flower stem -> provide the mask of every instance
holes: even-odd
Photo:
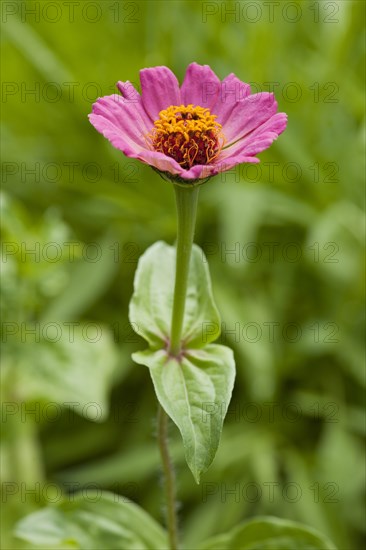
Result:
[[[158,440],[164,475],[164,480],[166,504],[167,527],[169,536],[170,550],[178,550],[178,545],[177,519],[176,512],[176,499],[175,478],[174,471],[168,448],[168,426],[169,418],[161,406],[159,404],[158,413]]]
[[[178,223],[174,296],[169,351],[171,355],[179,356],[181,349],[181,340],[183,325],[188,279],[190,260],[194,236],[199,186],[187,186],[174,185],[176,199]],[[158,439],[164,475],[164,479],[167,513],[167,525],[169,536],[170,550],[178,550],[178,545],[175,480],[173,467],[168,448],[168,429],[169,417],[159,404],[158,417]]]
[[[177,212],[178,220],[176,263],[174,297],[171,328],[171,335],[169,351],[172,355],[178,356],[181,350],[181,340],[183,324],[190,260],[195,228],[197,205],[199,187],[187,185],[186,186],[174,185],[176,197]]]

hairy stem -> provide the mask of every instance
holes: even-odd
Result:
[[[169,537],[170,550],[178,550],[178,536],[177,525],[176,502],[175,476],[172,462],[169,454],[168,445],[168,426],[169,418],[161,406],[159,404],[158,415],[158,440],[161,457],[164,476],[164,484],[166,503],[166,520]]]

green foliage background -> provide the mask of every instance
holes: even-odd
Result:
[[[237,365],[237,381],[217,457],[198,487],[184,461],[182,445],[175,428],[171,433],[179,486],[181,524],[187,549],[196,547],[199,540],[233,527],[238,521],[261,513],[299,520],[326,533],[342,550],[361,549],[364,526],[363,491],[364,484],[362,436],[364,432],[363,403],[363,225],[364,7],[362,1],[306,2],[280,2],[270,19],[268,3],[168,1],[81,3],[75,7],[74,22],[62,1],[60,16],[50,2],[2,2],[3,182],[2,215],[5,260],[3,267],[3,314],[5,350],[3,356],[3,548],[22,548],[11,533],[15,520],[46,503],[75,488],[97,486],[129,496],[160,521],[162,505],[158,453],[154,439],[156,403],[148,370],[131,362],[130,353],[144,347],[144,342],[129,329],[127,315],[138,256],[157,239],[175,242],[175,208],[172,188],[148,167],[124,157],[93,129],[86,118],[97,96],[113,93],[116,80],[129,80],[137,85],[139,69],[165,63],[182,79],[189,62],[209,63],[222,79],[230,72],[266,91],[272,81],[281,111],[289,113],[288,129],[272,147],[260,155],[260,167],[241,166],[240,170],[212,179],[201,191],[196,241],[207,253],[215,296],[224,323],[221,341],[234,348]],[[40,339],[24,330],[49,323],[57,325]],[[59,404],[97,402],[97,408],[72,412]],[[98,423],[84,417],[107,407],[111,409]],[[77,323],[74,343],[70,341],[68,323]],[[26,6],[40,10],[39,20],[24,11]],[[93,345],[93,322],[103,337]],[[50,343],[58,328],[63,328],[59,342]],[[38,246],[37,258],[23,252]],[[52,262],[58,249],[63,253]]]

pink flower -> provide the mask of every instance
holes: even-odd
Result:
[[[277,103],[272,93],[265,92],[250,94],[250,86],[242,82],[232,73],[221,82],[209,66],[193,63],[188,66],[182,86],[169,68],[161,66],[140,70],[141,96],[130,82],[118,82],[117,86],[121,95],[114,94],[100,98],[95,102],[89,118],[93,126],[128,157],[136,158],[149,165],[173,181],[189,183],[199,182],[244,162],[259,163],[256,155],[267,148],[286,129],[287,117],[286,113],[277,113]]]

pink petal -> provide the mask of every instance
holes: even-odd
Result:
[[[118,81],[116,85],[122,96],[123,97],[131,102],[140,103],[141,101],[141,96],[130,81],[122,82],[123,81]]]
[[[196,63],[193,63],[188,66],[183,83],[181,87],[182,104],[187,105],[192,104],[196,106],[206,107],[210,109],[216,102],[220,89],[220,80],[208,65],[200,65]]]
[[[229,170],[239,164],[246,163],[258,163],[261,161],[257,157],[248,155],[245,153],[241,154],[236,154],[229,157],[225,159],[218,158],[215,164],[218,173],[224,172]]]
[[[159,119],[159,112],[165,109],[171,105],[181,105],[181,98],[178,80],[172,71],[168,68],[163,66],[144,69],[140,71],[140,77],[142,93],[142,104],[152,121]]]
[[[249,96],[241,102],[236,103],[223,128],[223,132],[226,140],[226,145],[229,145],[245,136],[257,128],[273,116],[277,111],[277,103],[273,93],[263,92]]]
[[[188,170],[184,170],[184,173],[180,176],[187,180],[204,179],[208,177],[213,176],[217,174],[221,171],[220,169],[220,165],[212,164],[205,165],[196,165],[192,167]]]
[[[156,168],[161,171],[165,172],[169,172],[175,175],[180,175],[180,176],[186,172],[174,159],[162,153],[147,149],[145,149],[140,151],[137,157],[144,162]]]
[[[218,174],[220,170],[219,166],[212,165],[196,165],[188,170],[183,168],[173,159],[159,152],[148,150],[144,150],[139,153],[138,158],[161,171],[168,172],[174,175],[176,175],[188,181],[207,177]]]
[[[233,110],[236,105],[243,102],[250,94],[250,86],[247,84],[241,81],[232,73],[231,73],[221,82],[220,89],[215,105],[211,109],[212,113],[217,115],[217,120],[220,124],[225,125]]]
[[[233,145],[222,151],[217,160],[217,161],[226,170],[237,164],[244,162],[259,162],[255,155],[268,148],[277,137],[285,130],[287,123],[287,115],[284,113],[277,113],[262,125],[250,134]]]
[[[137,158],[161,171],[170,173],[188,181],[193,180],[206,178],[217,174],[221,171],[219,165],[209,164],[211,165],[196,165],[188,170],[183,168],[173,159],[159,152],[148,150],[144,150],[139,153]]]
[[[162,171],[166,171],[176,175],[182,174],[183,170],[175,160],[159,152],[154,151],[147,148],[146,142],[137,143],[128,128],[123,130],[120,126],[116,126],[112,121],[99,114],[89,114],[89,119],[93,126],[107,138],[111,142],[113,146],[120,150],[127,156],[131,158],[135,158]]]
[[[103,136],[109,140],[114,147],[122,151],[126,156],[131,157],[135,157],[140,149],[136,142],[130,139],[130,137],[126,134],[119,132],[117,128],[113,128],[113,125],[106,123],[102,117],[93,114],[89,114],[89,119],[91,123]]]
[[[114,93],[113,95],[100,98],[93,105],[93,110],[89,117],[90,121],[96,129],[100,132],[117,148],[121,150],[128,156],[133,156],[139,151],[147,147],[146,136],[151,130],[152,124],[141,105],[141,102],[133,102]]]

